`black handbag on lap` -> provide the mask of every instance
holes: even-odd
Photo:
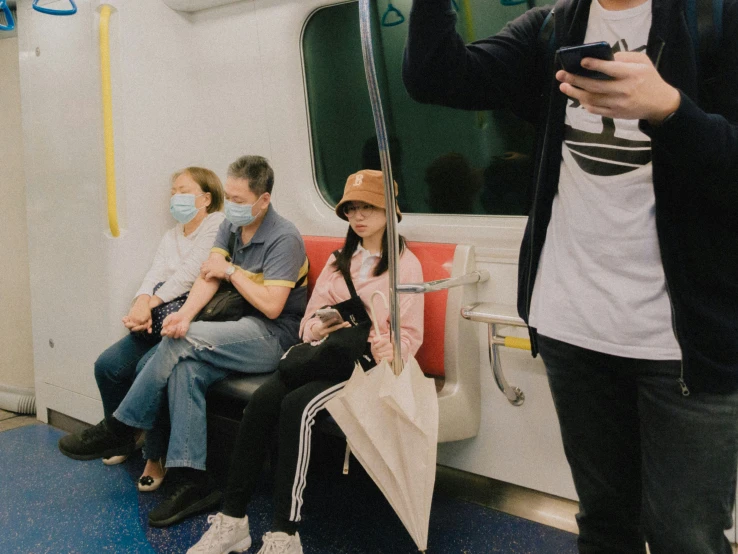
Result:
[[[193,321],[236,321],[242,318],[250,310],[255,310],[232,284],[226,281],[222,281],[218,289],[213,297],[197,315]]]
[[[358,295],[349,275],[342,273],[351,295],[349,299],[333,306],[341,315],[344,321],[351,323],[351,327],[338,329],[321,340],[310,343],[300,343],[292,347],[284,354],[277,367],[280,377],[287,386],[295,388],[312,381],[325,380],[340,382],[348,379],[353,371],[356,362],[360,363],[365,370],[375,365],[368,342],[368,338],[372,323],[361,299]]]
[[[207,304],[202,308],[193,321],[236,321],[240,319],[244,316],[251,306],[232,284],[226,281],[221,281],[219,288]],[[231,233],[228,246],[229,258],[233,259],[234,250],[236,237],[235,233]]]

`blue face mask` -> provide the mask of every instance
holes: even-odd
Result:
[[[225,199],[225,217],[235,226],[240,227],[247,226],[254,222],[254,221],[262,210],[259,211],[256,215],[252,215],[252,210],[253,204],[237,204]]]
[[[193,220],[199,210],[195,205],[195,199],[200,196],[204,195],[205,193],[196,196],[193,194],[174,194],[170,200],[170,213],[179,223],[186,224]]]

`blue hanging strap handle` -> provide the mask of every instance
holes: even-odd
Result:
[[[528,0],[500,0],[501,5],[504,6],[514,6],[526,3],[529,3]]]
[[[459,12],[460,10],[460,8],[456,0],[451,0],[453,7],[456,12]]]
[[[387,27],[391,27],[396,26],[402,24],[405,20],[404,15],[390,2],[385,12],[382,17],[382,26]],[[389,17],[398,17],[393,21],[389,21]]]
[[[13,31],[15,28],[15,22],[9,7],[8,6],[6,0],[0,0],[0,9],[3,13],[5,17],[6,25],[0,25],[0,31]]]
[[[68,16],[73,15],[77,13],[77,8],[76,4],[74,0],[69,0],[71,7],[70,9],[62,10],[57,10],[44,7],[38,5],[39,0],[33,0],[33,9],[41,13],[50,15],[61,16]]]

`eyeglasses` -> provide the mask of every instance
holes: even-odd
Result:
[[[375,206],[365,203],[357,204],[349,202],[342,207],[342,212],[348,217],[354,216],[358,214],[364,217],[368,217],[372,215],[377,208]]]

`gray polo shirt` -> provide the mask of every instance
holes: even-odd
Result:
[[[305,311],[307,300],[307,281],[308,263],[303,240],[295,225],[278,214],[274,207],[270,205],[262,222],[249,243],[242,243],[240,229],[226,220],[221,223],[212,251],[221,253],[254,282],[261,285],[285,286],[291,288],[288,298],[279,317],[272,321],[256,309],[253,317],[260,317],[272,330],[279,340],[282,347],[286,349],[299,341],[299,325]],[[233,232],[236,236],[233,256],[228,251],[229,239]],[[300,286],[295,285],[301,280]]]

